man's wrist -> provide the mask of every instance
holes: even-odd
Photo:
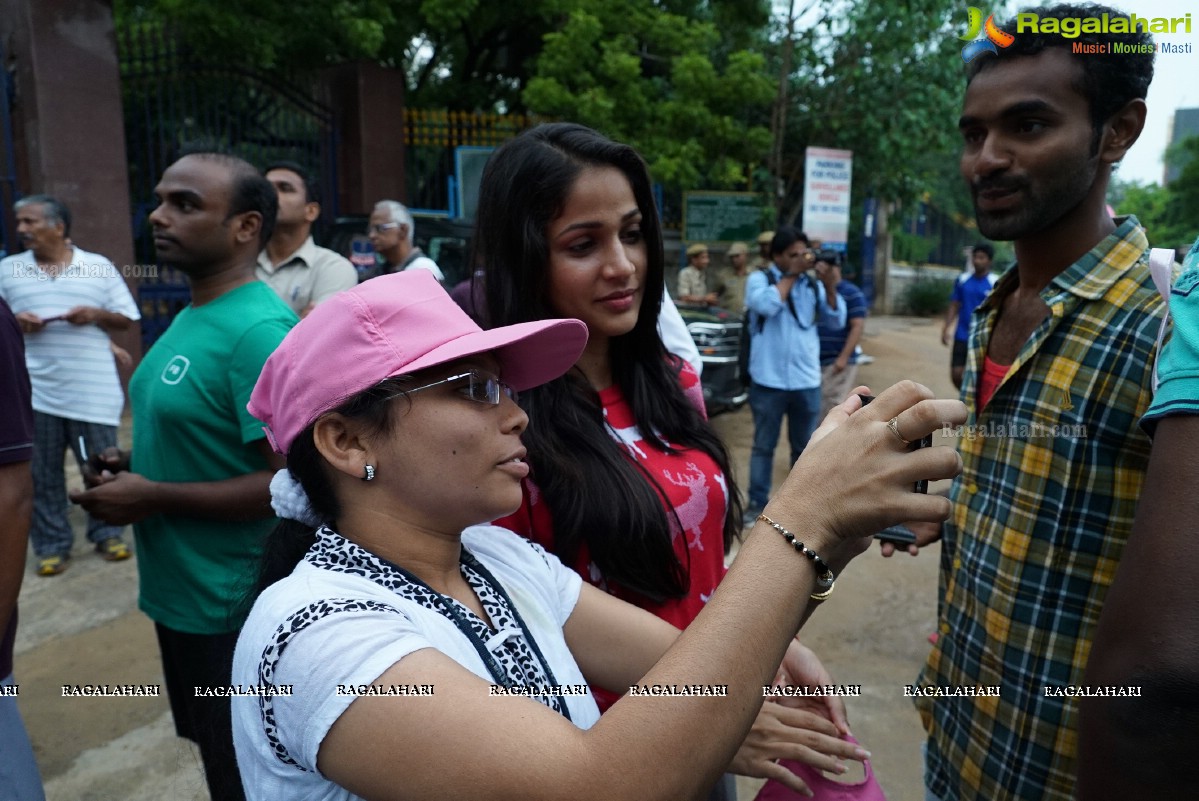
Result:
[[[143,518],[151,515],[158,514],[171,506],[169,497],[170,483],[154,481],[142,477],[144,488],[138,503],[138,510]]]

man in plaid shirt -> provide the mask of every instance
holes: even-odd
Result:
[[[985,54],[971,63],[960,126],[964,144],[960,169],[971,187],[979,229],[990,240],[1014,240],[1017,261],[975,313],[962,394],[971,416],[958,438],[964,469],[951,488],[952,515],[944,525],[938,603],[939,637],[918,682],[926,692],[915,700],[928,733],[925,780],[929,799],[1070,799],[1074,790],[1079,688],[1100,609],[1129,533],[1148,458],[1149,441],[1137,426],[1151,399],[1150,378],[1162,304],[1150,277],[1145,233],[1134,217],[1110,218],[1104,207],[1110,174],[1143,130],[1153,54],[1112,53],[1111,41],[1138,45],[1152,41],[1148,33],[1061,35],[1025,32],[995,56]],[[1123,15],[1111,8],[1062,6],[1036,10],[1040,20]],[[1072,52],[1072,43],[1108,45],[1107,52]],[[998,685],[999,697],[964,693]],[[924,530],[921,543],[936,537]]]

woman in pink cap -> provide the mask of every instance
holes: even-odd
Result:
[[[943,520],[948,502],[908,491],[916,479],[948,477],[960,467],[956,452],[943,447],[910,454],[886,421],[913,438],[966,417],[960,402],[931,400],[929,391],[910,383],[892,388],[864,410],[856,398],[837,408],[779,493],[746,539],[736,563],[695,624],[682,634],[659,618],[592,587],[535,544],[488,522],[518,508],[528,470],[522,438],[529,422],[513,395],[556,377],[576,362],[585,345],[585,326],[576,320],[545,320],[481,331],[426,272],[384,276],[333,297],[297,325],[268,360],[248,405],[289,465],[272,484],[272,501],[282,521],[269,542],[261,590],[241,632],[234,661],[233,716],[238,763],[249,799],[680,799],[704,794],[739,751],[779,665],[800,682],[817,680],[807,655],[791,640],[810,607],[830,593],[836,572],[865,547],[869,534],[900,520]],[[637,689],[601,716],[587,685]]]

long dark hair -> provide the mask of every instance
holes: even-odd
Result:
[[[287,453],[287,469],[304,490],[314,513],[322,522],[336,529],[341,508],[328,475],[329,468],[314,443],[314,425],[310,425],[297,435]],[[316,540],[316,531],[313,526],[292,519],[282,518],[267,538],[255,589],[248,601],[249,606],[265,588],[290,574]],[[410,376],[400,376],[380,383],[350,398],[333,410],[348,418],[364,422],[372,434],[388,434],[394,422],[390,401],[413,383]]]
[[[538,126],[502,146],[489,160],[481,182],[472,263],[484,270],[487,326],[500,326],[561,316],[550,297],[548,226],[559,214],[580,172],[587,167],[615,167],[627,178],[642,216],[641,227],[648,262],[639,317],[632,331],[611,340],[610,357],[613,379],[630,405],[642,437],[654,448],[674,453],[667,441],[708,453],[725,474],[729,498],[724,524],[725,550],[740,531],[740,502],[725,446],[685,396],[677,379],[683,362],[667,352],[656,329],[664,287],[665,262],[661,228],[645,163],[635,150],[578,124],[557,123]],[[541,496],[554,518],[554,551],[571,565],[583,544],[605,578],[656,601],[685,596],[689,585],[689,569],[680,563],[672,542],[671,518],[678,524],[676,511],[664,509],[658,483],[640,464],[628,456],[605,428],[600,398],[576,369],[563,377],[520,395],[531,420],[523,437]]]

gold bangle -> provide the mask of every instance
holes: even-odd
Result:
[[[817,603],[820,603],[828,599],[832,594],[835,584],[830,586],[827,589],[810,595],[810,600]]]

